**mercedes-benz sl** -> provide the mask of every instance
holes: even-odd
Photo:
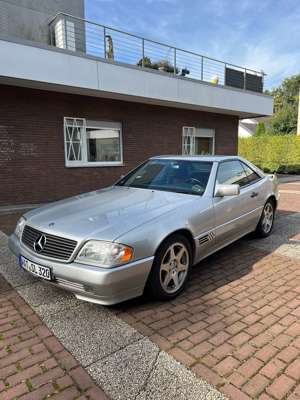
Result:
[[[18,221],[15,231],[9,238],[9,247],[18,258],[20,267],[38,278],[73,292],[80,299],[107,305],[113,304],[142,295],[146,288],[154,297],[161,299],[172,299],[184,289],[192,267],[206,257],[251,232],[260,237],[267,237],[272,231],[278,199],[277,178],[273,175],[266,175],[254,165],[242,158],[230,156],[162,156],[151,158],[109,187],[58,201],[28,212]]]

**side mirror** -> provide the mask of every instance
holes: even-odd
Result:
[[[215,197],[235,196],[239,195],[240,193],[240,186],[237,184],[233,184],[225,185],[227,184],[223,184],[221,185],[217,185],[215,191]]]

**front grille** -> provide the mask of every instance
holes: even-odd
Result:
[[[25,245],[38,254],[52,258],[63,260],[69,260],[75,249],[77,244],[77,242],[73,240],[57,236],[42,232],[31,227],[27,225],[24,228],[22,236],[22,241]],[[46,241],[44,247],[41,251],[36,252],[34,245],[35,241],[42,235],[46,236]]]

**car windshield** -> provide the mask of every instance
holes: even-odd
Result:
[[[151,159],[118,181],[116,185],[139,188],[148,189],[159,190],[198,195],[202,195],[205,191],[212,167],[212,162],[166,159]]]

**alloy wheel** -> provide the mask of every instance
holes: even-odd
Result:
[[[162,259],[160,267],[160,281],[161,285],[165,292],[171,294],[179,290],[184,283],[188,271],[189,263],[189,254],[188,250],[183,243],[178,242],[174,243],[168,247]]]
[[[272,205],[269,201],[265,206],[264,208],[263,215],[262,223],[262,227],[265,233],[269,233],[271,231],[273,223],[274,214],[274,210]]]

